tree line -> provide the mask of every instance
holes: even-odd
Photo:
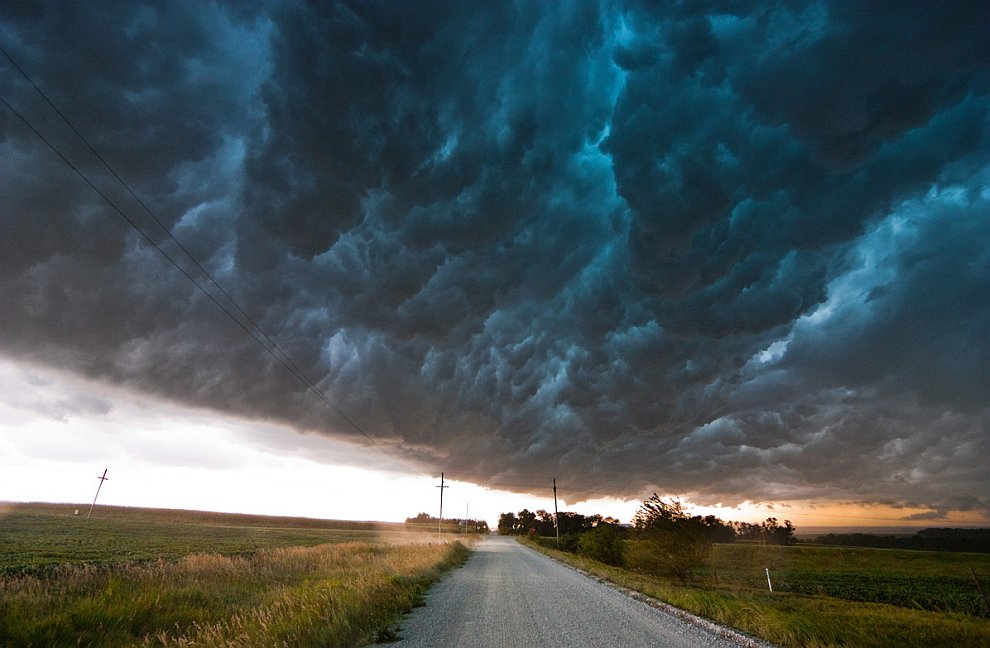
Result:
[[[781,523],[773,516],[758,524],[724,521],[714,515],[702,516],[689,516],[683,509],[683,505],[673,498],[668,503],[655,494],[643,502],[633,519],[633,528],[642,530],[659,526],[676,525],[680,528],[693,528],[696,533],[715,543],[730,543],[738,540],[771,544],[786,545],[795,543],[795,527],[788,519]],[[504,513],[500,515],[497,530],[500,535],[528,535],[547,537],[557,535],[553,514],[541,509],[534,512],[524,509],[516,513]],[[588,516],[573,512],[559,512],[558,516],[559,536],[585,532],[604,524],[623,528],[618,519],[597,514]]]
[[[896,549],[955,552],[990,553],[990,529],[929,528],[917,531],[913,536],[877,535],[860,533],[838,534],[829,534],[817,537],[816,542],[824,545]]]
[[[713,544],[745,541],[784,545],[795,544],[794,527],[788,519],[781,522],[772,517],[759,524],[726,522],[713,515],[703,516],[689,515],[677,499],[667,501],[654,494],[643,502],[633,518],[631,528],[621,524],[614,518],[598,515],[586,516],[571,512],[560,512],[557,517],[558,530],[554,525],[554,516],[543,510],[500,514],[498,532],[503,535],[525,535],[543,545],[581,554],[604,563],[662,575],[674,576],[686,582],[692,570],[705,564],[711,554]]]
[[[534,512],[524,509],[517,513],[504,513],[500,515],[497,530],[500,535],[520,535],[553,536],[557,533],[553,514],[541,509]],[[587,516],[573,512],[561,512],[557,515],[560,536],[585,532],[601,524],[619,525],[619,520],[608,516],[595,515]]]
[[[414,517],[406,518],[405,525],[425,531],[435,531],[439,529],[446,533],[467,533],[488,534],[490,530],[487,521],[482,520],[451,518],[444,518],[438,528],[439,519],[425,512],[421,512]]]

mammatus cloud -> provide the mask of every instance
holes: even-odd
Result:
[[[602,2],[559,5],[427,3],[260,4],[236,9],[198,3],[94,8],[56,3],[0,10],[2,43],[183,242],[309,376],[370,433],[408,460],[494,485],[550,475],[628,496],[653,486],[703,502],[834,498],[920,503],[936,510],[986,510],[990,368],[990,141],[990,8],[984,3],[887,7],[857,3],[650,5]],[[131,231],[8,111],[0,123],[0,347],[6,355],[59,366],[177,400],[343,436],[353,433]],[[5,61],[1,92],[138,219],[145,217]],[[175,247],[148,219],[139,221],[168,251]]]

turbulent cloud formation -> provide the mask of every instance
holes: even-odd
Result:
[[[318,386],[395,456],[491,486],[555,477],[621,496],[655,487],[713,503],[822,497],[986,512],[990,440],[990,4],[740,3],[293,3],[226,6],[192,3],[92,5],[55,3],[0,8],[0,40],[8,51],[204,266]],[[355,431],[306,390],[131,229],[5,106],[0,133],[0,349],[9,356],[50,364],[173,399],[341,436]],[[199,273],[5,59],[0,94],[86,173],[192,275]]]

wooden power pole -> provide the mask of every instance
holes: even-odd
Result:
[[[449,486],[444,485],[444,474],[445,473],[441,472],[441,484],[436,487],[440,489],[440,511],[438,521],[438,540],[440,539],[442,522],[443,496],[443,492],[445,488],[449,488]]]
[[[89,519],[94,508],[101,488],[104,482],[109,479],[106,476],[108,469],[105,469],[103,475],[97,478],[100,480],[97,491],[92,504],[87,515],[87,519]]]

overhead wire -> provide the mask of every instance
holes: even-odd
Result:
[[[317,387],[276,344],[237,302],[182,244],[109,164],[61,111],[10,56],[1,45],[0,51],[88,148],[101,163],[155,221],[178,247],[253,327],[248,326],[207,290],[108,196],[22,114],[1,95],[0,101],[17,117],[103,200],[153,247],[160,253],[226,315],[267,352],[277,360],[294,376],[352,427],[380,449],[384,451],[380,444]],[[504,487],[537,489],[543,485],[534,482],[525,483],[503,483],[493,484],[494,488]],[[612,497],[610,493],[570,488],[562,486],[558,490],[603,497]],[[390,456],[389,458],[418,476],[427,476]]]
[[[0,94],[0,101],[75,173],[133,229],[229,318],[301,383],[351,427],[370,442],[394,463],[409,472],[421,477],[428,476],[394,457],[373,437],[317,386],[220,284],[213,276],[175,236],[82,134],[13,58],[6,49],[0,46],[0,51],[11,64],[26,80],[111,174],[149,215],[195,266],[218,290],[243,318],[237,317],[233,311],[223,304],[175,259],[171,256],[118,205],[102,190],[48,138],[43,135],[26,117]],[[242,320],[247,320],[250,327]]]
[[[1,44],[0,51],[10,63],[24,78],[106,169],[176,245],[194,265],[248,322],[271,346],[274,350],[292,366],[295,371],[302,372],[292,360],[231,295],[223,287],[215,278],[181,242],[116,171],[88,140],[17,62]]]

